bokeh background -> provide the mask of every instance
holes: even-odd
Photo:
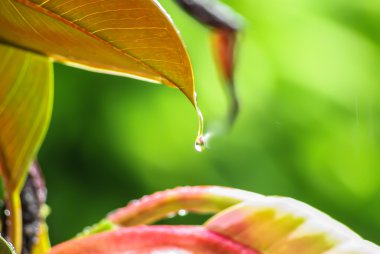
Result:
[[[241,36],[236,77],[238,93],[242,104],[241,113],[231,133],[214,139],[209,150],[197,154],[193,146],[197,130],[196,113],[184,96],[177,90],[130,79],[87,72],[57,64],[55,68],[55,103],[51,126],[39,156],[40,163],[45,173],[49,190],[48,202],[53,210],[48,220],[53,244],[68,239],[85,227],[98,221],[110,211],[125,204],[130,200],[156,191],[181,185],[219,185],[235,187],[269,195],[289,196],[308,203],[344,223],[366,238],[380,245],[380,2],[376,0],[288,0],[284,1],[268,0],[224,1],[245,17],[245,33]],[[161,0],[163,4],[174,20],[186,44],[193,63],[199,102],[206,120],[206,129],[210,129],[225,116],[228,104],[213,60],[209,31],[187,16],[170,0]],[[196,223],[200,218],[190,217],[179,223]]]

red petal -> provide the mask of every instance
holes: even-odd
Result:
[[[122,228],[118,230],[94,235],[84,238],[75,239],[61,244],[53,248],[48,254],[118,254],[125,253],[132,254],[143,253],[147,254],[170,253],[185,254],[189,253],[198,254],[210,254],[214,253],[233,254],[260,254],[249,248],[220,235],[198,226],[137,226],[139,227]]]

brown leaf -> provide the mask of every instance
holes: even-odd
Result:
[[[189,58],[177,31],[168,16],[155,0],[12,0],[1,0],[0,5],[0,40],[13,45],[47,55],[60,62],[98,71],[115,73],[130,76],[164,84],[173,87],[178,87],[190,100],[194,104],[194,90],[192,68]]]

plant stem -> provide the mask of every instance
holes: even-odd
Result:
[[[16,251],[16,253],[21,253],[22,247],[22,215],[21,202],[19,194],[20,193],[16,190],[12,190],[9,194],[9,196],[7,200],[7,209],[8,207],[10,213],[8,219],[9,223],[8,228],[9,230],[8,237],[10,241],[13,245]]]

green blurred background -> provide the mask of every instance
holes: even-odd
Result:
[[[242,106],[241,113],[231,134],[213,139],[210,150],[197,154],[193,146],[197,130],[197,117],[191,105],[178,90],[125,78],[92,73],[59,65],[55,65],[55,101],[52,124],[39,156],[40,163],[45,173],[49,190],[48,204],[53,208],[48,220],[53,244],[71,237],[84,227],[97,221],[110,211],[146,194],[180,185],[222,185],[245,189],[263,194],[289,196],[310,204],[346,224],[366,238],[380,245],[380,2],[376,0],[288,0],[284,1],[266,0],[224,1],[245,17],[245,31],[241,39],[237,71],[237,87]],[[160,1],[172,16],[186,44],[193,63],[199,102],[206,120],[206,129],[226,115],[227,103],[213,59],[209,31],[187,16],[170,0]]]

